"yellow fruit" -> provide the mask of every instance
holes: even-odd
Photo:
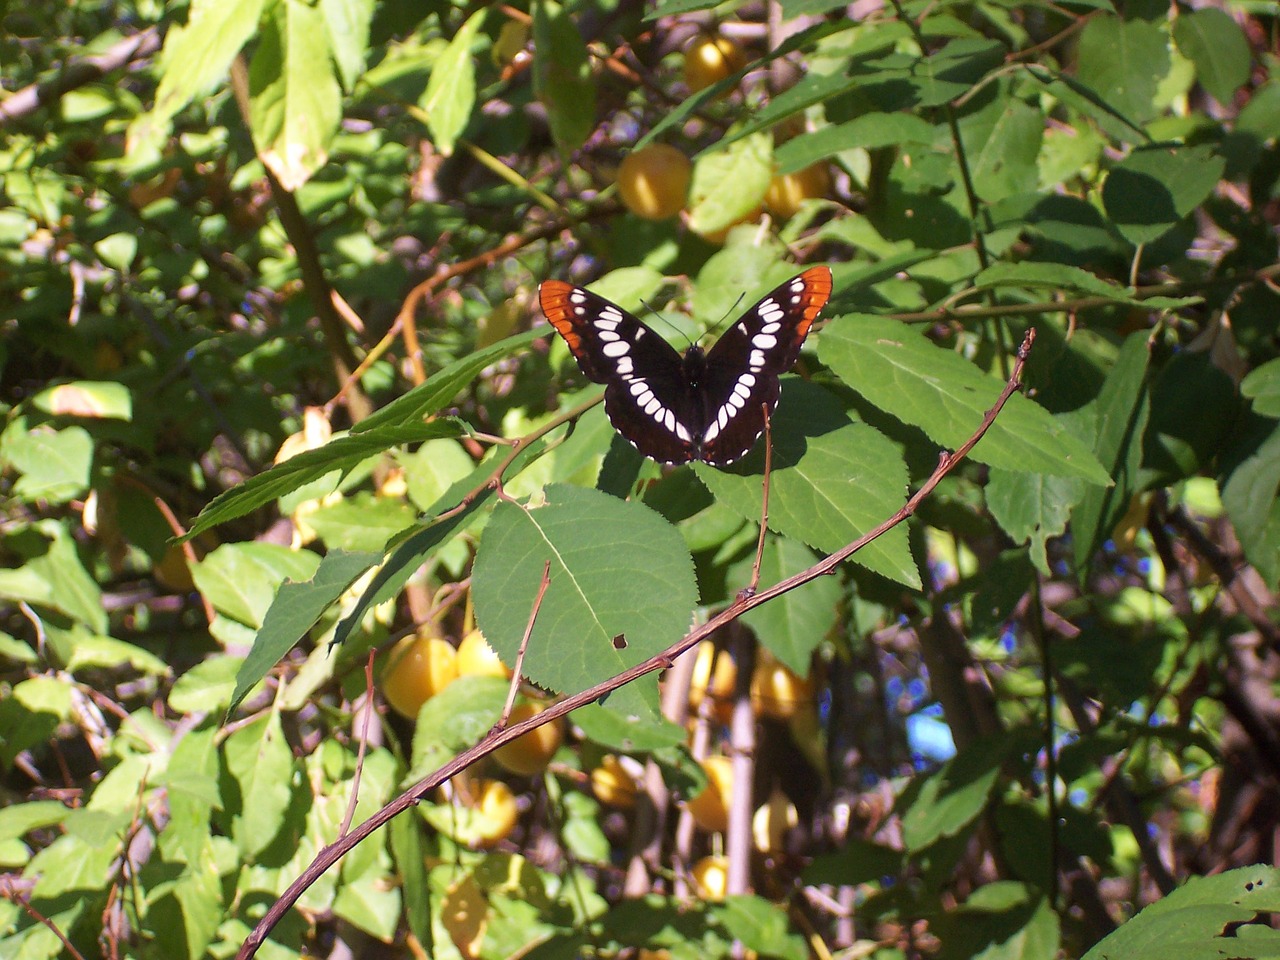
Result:
[[[488,779],[480,779],[472,786],[473,806],[478,815],[474,823],[477,845],[484,848],[490,847],[509,836],[514,828],[518,818],[518,810],[515,798],[509,787],[504,782]]]
[[[689,702],[691,710],[696,711],[706,697],[710,697],[718,712],[723,708],[730,709],[736,683],[736,665],[729,653],[723,650],[717,652],[713,641],[702,641],[697,648],[695,665],[690,679]]]
[[[382,676],[382,691],[389,704],[398,712],[411,719],[416,717],[423,703],[442,690],[457,677],[456,651],[447,641],[434,637],[413,636],[401,640],[392,650]]]
[[[530,35],[530,26],[518,20],[511,19],[506,21],[500,29],[499,34],[491,49],[491,57],[495,66],[502,67],[511,63],[519,54],[523,53]]]
[[[685,205],[691,174],[691,165],[687,157],[674,147],[662,144],[652,144],[629,154],[620,165],[617,182],[622,201],[631,212],[644,219],[661,220],[674,216]]]
[[[562,738],[561,722],[557,719],[534,729],[515,740],[500,747],[494,753],[495,760],[508,771],[521,775],[532,775],[543,771],[560,745]],[[516,706],[512,711],[508,724],[509,727],[541,713],[546,709],[542,704],[525,703]]]
[[[707,856],[694,864],[691,871],[697,893],[704,899],[717,902],[724,900],[727,892],[727,858],[720,856]]]
[[[700,829],[709,832],[724,832],[728,825],[728,810],[732,796],[733,783],[732,762],[727,756],[713,755],[700,762],[709,782],[699,794],[685,803],[686,808]]]
[[[756,848],[763,853],[778,853],[782,848],[786,832],[798,825],[798,813],[796,808],[780,790],[775,789],[769,800],[755,811],[752,820],[752,835]]]
[[[509,679],[513,672],[506,667],[479,630],[473,630],[464,637],[457,650],[457,667],[459,676],[493,676]]]
[[[750,690],[751,701],[757,713],[777,719],[788,719],[796,713],[799,706],[812,700],[813,696],[812,683],[806,678],[802,678],[774,659],[761,656],[753,673]]]
[[[794,173],[777,176],[772,179],[765,197],[765,206],[780,219],[788,219],[799,210],[804,200],[824,196],[830,187],[830,177],[827,166],[819,162]]]
[[[684,77],[686,84],[692,92],[697,92],[742,69],[747,63],[746,53],[735,42],[725,37],[702,34],[698,36],[684,52]]]
[[[634,806],[638,784],[616,756],[609,754],[603,757],[599,766],[591,771],[590,780],[594,794],[604,805],[628,810]]]

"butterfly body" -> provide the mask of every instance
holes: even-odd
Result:
[[[832,286],[829,268],[816,266],[782,284],[741,316],[707,352],[695,344],[682,355],[630,313],[581,287],[553,280],[540,285],[540,303],[544,313],[566,342],[586,377],[606,385],[605,410],[616,430],[644,455],[662,463],[679,464],[699,459],[718,467],[729,464],[746,455],[764,430],[765,411],[775,408],[780,392],[778,377],[792,366],[814,319],[830,297]]]

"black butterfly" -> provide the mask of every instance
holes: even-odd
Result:
[[[700,459],[716,467],[736,462],[752,448],[764,429],[764,405],[772,412],[779,398],[779,375],[791,367],[813,322],[832,294],[832,275],[826,266],[816,266],[780,285],[737,320],[706,353],[695,344],[682,355],[630,313],[585,289],[557,280],[544,281],[538,291],[543,312],[566,342],[584,374],[593,381],[606,384],[605,409],[615,429],[643,455],[670,465]]]

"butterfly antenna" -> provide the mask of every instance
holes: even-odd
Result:
[[[690,347],[694,346],[695,341],[691,340],[687,334],[655,309],[648,301],[642,298],[641,303],[645,308],[655,319],[660,320],[663,324],[672,329],[681,337],[688,342]]]
[[[740,292],[734,303],[725,313],[722,317],[707,333],[718,333],[720,329],[730,317],[735,317],[738,313],[738,308],[746,295]]]

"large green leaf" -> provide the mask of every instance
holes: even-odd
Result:
[[[550,561],[550,584],[539,610],[524,661],[524,673],[532,682],[556,691],[576,692],[598,683],[665,649],[689,630],[696,593],[691,559],[677,530],[647,507],[590,490],[557,485],[546,488],[544,505],[499,504],[485,529],[473,569],[473,593],[478,625],[505,662],[513,664],[532,611],[546,561]]]
[[[689,190],[689,228],[702,235],[716,232],[746,218],[761,205],[773,175],[772,138],[764,133],[737,141],[727,149],[701,155],[695,162]]]
[[[596,85],[593,81],[586,47],[573,21],[560,5],[552,0],[538,0],[533,7],[534,64],[533,69],[534,93],[547,110],[547,116],[556,145],[566,155],[580,147],[595,126]]]
[[[1280,869],[1262,865],[1235,869],[1212,876],[1194,878],[1174,892],[1146,908],[1087,952],[1083,960],[1148,960],[1232,958],[1242,959],[1280,956],[1280,943],[1273,929],[1238,925],[1255,923],[1259,914],[1280,911]]]
[[[1246,417],[1231,445],[1224,453],[1219,482],[1222,500],[1247,558],[1270,585],[1280,582],[1280,503],[1277,499],[1277,491],[1280,487],[1280,421],[1251,414]]]
[[[1210,196],[1217,185],[1225,166],[1225,160],[1210,147],[1179,147],[1155,146],[1133,152],[1112,171],[1103,185],[1102,197],[1107,213],[1121,234],[1133,244],[1149,244],[1160,238]]]
[[[797,674],[805,677],[810,672],[812,655],[835,624],[843,594],[840,582],[834,577],[821,577],[748,612],[742,618],[752,629],[765,647],[780,661]],[[768,586],[814,565],[820,558],[803,544],[789,537],[767,537],[761,561],[761,585]],[[744,583],[755,559],[752,555],[736,565],[730,576]]]
[[[451,156],[458,138],[467,125],[474,105],[476,89],[475,66],[471,48],[487,11],[482,8],[464,23],[446,49],[434,63],[429,81],[420,102],[437,147],[444,156]]]
[[[816,384],[790,377],[784,379],[781,402],[772,417],[773,467],[770,482],[769,527],[827,553],[835,552],[893,515],[905,502],[907,494],[907,469],[898,447],[869,425],[854,422],[834,395]],[[696,473],[718,501],[734,509],[749,521],[759,521],[762,505],[764,438],[747,457],[725,470],[695,464]],[[900,583],[917,589],[921,583],[908,547],[905,526],[898,525],[851,557],[855,562]]]
[[[1196,65],[1197,78],[1207,91],[1223,105],[1231,104],[1234,92],[1248,80],[1251,58],[1248,42],[1240,26],[1224,11],[1214,6],[1180,13],[1173,21],[1173,35],[1181,52]]]
[[[904,422],[918,427],[943,447],[954,449],[974,433],[1003,386],[951,351],[934,346],[920,332],[896,321],[867,315],[848,315],[824,328],[819,343],[819,357],[869,401]],[[1111,482],[1108,474],[1089,449],[1040,406],[1016,393],[970,455],[973,459],[1012,470],[1080,478],[1099,485]]]
[[[232,835],[243,855],[250,860],[264,850],[284,826],[286,813],[292,800],[294,761],[278,713],[273,711],[232,732],[225,742],[226,769],[236,789],[234,797],[225,798],[232,816]]]
[[[1156,112],[1155,98],[1158,86],[1169,69],[1170,59],[1167,34],[1155,23],[1139,18],[1123,20],[1113,15],[1100,15],[1089,20],[1080,35],[1076,69],[1077,82],[1084,82],[1103,101],[1124,116],[1138,122],[1150,119]]]
[[[1147,373],[1150,356],[1150,340],[1146,331],[1137,331],[1127,339],[1095,402],[1084,410],[1093,426],[1094,453],[1111,474],[1111,486],[1089,485],[1072,513],[1073,548],[1077,568],[1082,570],[1128,508],[1130,499],[1137,490],[1145,430],[1150,413]]]
[[[329,147],[341,119],[341,89],[331,55],[325,21],[319,8],[302,0],[276,0],[264,21],[260,41],[250,64],[250,124],[258,154],[286,190],[296,191],[328,160]]]
[[[321,561],[312,578],[305,581],[290,580],[283,583],[265,614],[253,648],[240,668],[228,712],[234,709],[247,693],[293,646],[319,619],[326,609],[366,571],[381,559],[381,553],[348,553],[333,550]]]

